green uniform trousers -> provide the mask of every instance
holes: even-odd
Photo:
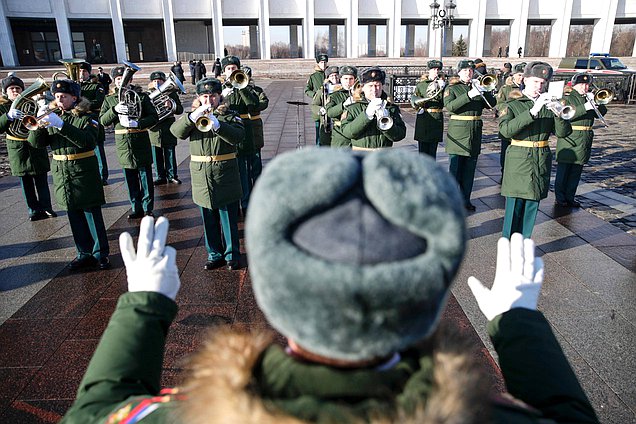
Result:
[[[449,156],[449,173],[455,177],[459,185],[464,198],[464,202],[465,206],[470,205],[470,198],[472,190],[477,162],[477,157],[467,156],[462,156],[451,154]]]
[[[431,156],[434,159],[436,159],[436,155],[438,144],[437,142],[426,142],[418,141],[418,152],[424,154]]]
[[[31,175],[25,175],[19,177],[24,197],[27,205],[29,215],[32,215],[38,212],[48,211],[52,211],[52,207],[50,193],[48,183],[48,173],[41,173],[43,174]]]
[[[98,162],[100,175],[103,182],[107,182],[109,176],[109,172],[106,155],[104,147],[105,133],[104,127],[98,123],[98,129],[99,131],[95,149],[94,149]],[[97,123],[98,121],[97,117],[96,119]]]
[[[208,254],[208,261],[214,261],[223,258],[227,261],[234,260],[239,262],[240,256],[239,236],[238,227],[238,206],[239,202],[235,201],[217,209],[200,208],[204,226],[204,235],[206,247]]]
[[[97,206],[92,208],[72,210],[67,211],[69,221],[77,251],[77,257],[81,258],[89,256],[93,256],[97,259],[104,258],[109,256],[109,247],[107,235],[102,214],[101,206]]]
[[[555,196],[558,203],[570,203],[574,202],[577,188],[579,183],[583,168],[583,165],[571,163],[558,163],[556,172],[555,187]]]
[[[123,168],[124,175],[128,190],[132,211],[133,213],[148,212],[152,212],[154,205],[154,187],[152,177],[152,165],[147,165],[134,169]]]
[[[510,139],[503,138],[500,134],[500,142],[501,140],[500,147],[500,162],[502,177],[503,179],[503,174],[505,162],[505,157],[507,149],[510,145],[511,144]]]
[[[159,147],[157,146],[152,146],[153,161],[155,165],[155,176],[157,180],[176,179],[178,178],[177,173],[176,146]]]
[[[510,197],[506,197],[504,221],[503,227],[502,236],[509,239],[513,233],[521,233],[524,238],[530,238],[534,227],[538,211],[539,201]]]
[[[243,213],[247,210],[250,196],[256,180],[262,171],[262,163],[260,149],[257,153],[242,154],[238,155],[237,159],[241,183],[242,193],[242,197],[240,201],[240,205]]]

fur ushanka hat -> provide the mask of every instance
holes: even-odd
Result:
[[[450,286],[464,254],[466,234],[463,202],[454,179],[430,158],[395,149],[388,149],[360,155],[338,150],[312,149],[279,155],[266,167],[252,194],[250,208],[246,223],[246,241],[254,292],[259,306],[273,327],[308,351],[329,358],[354,361],[381,358],[405,348],[426,337],[434,330],[449,293]]]

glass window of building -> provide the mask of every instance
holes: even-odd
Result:
[[[591,43],[594,27],[594,20],[571,20],[569,31],[567,47],[566,52],[566,56],[585,56],[590,53]]]
[[[450,28],[445,28],[443,39],[444,37],[443,45],[444,43],[443,55],[462,56],[468,56],[470,42],[469,37],[469,32],[470,26],[468,21],[464,20],[455,20]]]
[[[428,57],[428,22],[425,20],[402,20],[401,33],[400,56],[405,57]]]
[[[498,57],[507,57],[506,50],[509,51],[510,29],[510,21],[502,20],[488,20],[486,22],[484,36],[483,56]]]
[[[358,28],[358,57],[387,57],[387,47],[388,43],[387,36],[387,24],[385,20],[360,20]]]
[[[525,48],[523,52],[524,56],[537,57],[547,57],[549,53],[550,41],[552,25],[550,20],[542,21],[538,20],[536,21],[528,20]],[[513,55],[515,54],[519,46],[513,46],[515,47],[510,49],[513,51]]]
[[[278,20],[274,19],[270,21],[270,55],[272,59],[283,58],[299,58],[303,57],[302,40],[302,24],[301,20]]]
[[[84,38],[84,32],[72,32],[73,52],[75,58],[87,59],[86,45]]]
[[[234,55],[242,59],[253,58],[255,59],[260,58],[258,38],[258,27],[256,19],[252,21],[232,20],[223,20],[223,33],[225,44],[225,49],[229,55]]]
[[[32,32],[31,37],[35,59],[37,63],[50,63],[61,59],[61,53],[59,45],[58,37],[56,32]]]
[[[314,28],[315,40],[315,54],[322,52],[326,52],[331,57],[346,57],[346,33],[344,20],[338,21],[334,21],[316,20]]]
[[[630,19],[620,20],[617,18],[614,24],[610,49],[610,54],[617,56],[631,56],[634,50],[634,46],[636,41],[636,19]]]

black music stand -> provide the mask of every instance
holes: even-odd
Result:
[[[303,105],[308,105],[308,103],[307,102],[299,101],[287,101],[288,104],[295,105],[297,108],[297,117],[296,121],[297,137],[298,137],[297,142],[296,149],[301,149],[306,146],[304,145],[306,144],[301,143],[302,137],[300,130],[299,122],[300,110],[300,106]]]

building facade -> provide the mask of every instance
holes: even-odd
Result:
[[[317,51],[325,51],[335,57],[387,56],[396,58],[414,56],[467,55],[473,57],[507,55],[517,57],[519,47],[522,55],[555,57],[603,52],[624,56],[636,56],[636,0],[456,0],[453,26],[444,30],[429,27],[431,0],[319,0],[28,0],[0,0],[0,52],[3,66],[54,64],[59,58],[81,57],[95,63],[162,61],[209,59],[229,53],[255,59],[313,57]]]

